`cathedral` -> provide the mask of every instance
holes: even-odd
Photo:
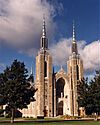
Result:
[[[46,33],[45,19],[43,19],[43,25],[42,34],[40,42],[40,48],[36,57],[36,78],[34,84],[37,89],[35,96],[36,101],[32,102],[29,104],[27,109],[24,109],[21,111],[23,115],[23,117],[54,117],[64,115],[77,116],[79,115],[78,112],[79,109],[77,99],[78,95],[77,94],[77,84],[79,79],[80,81],[83,77],[83,62],[78,52],[77,43],[75,37],[75,28],[73,23],[73,37],[72,41],[71,54],[68,61],[66,60],[65,65],[66,63],[66,67],[67,71],[66,73],[62,67],[61,68],[58,72],[55,73],[52,64],[52,56],[49,51],[48,46],[48,41]]]

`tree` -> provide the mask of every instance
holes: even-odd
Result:
[[[89,115],[93,113],[100,114],[100,71],[96,71],[96,74],[93,79],[89,82],[88,83],[87,79],[83,79],[80,81],[79,82],[77,87],[78,95],[78,101],[77,99],[79,107],[85,107],[86,114]]]
[[[93,80],[91,80],[90,85],[90,94],[92,98],[92,106],[91,104],[92,112],[93,112],[97,114],[100,114],[100,70],[98,70],[97,72],[96,70],[96,75],[95,75]]]
[[[84,77],[80,82],[79,80],[77,86],[78,100],[77,98],[78,103],[78,107],[84,107],[86,111],[87,99],[88,101],[87,97],[88,99],[89,89],[88,82],[88,78],[85,79]]]
[[[3,73],[0,74],[0,100],[1,104],[2,104],[8,105],[6,107],[10,110],[12,115],[11,119],[11,123],[15,122],[14,121],[14,114],[15,110],[20,109],[27,108],[27,105],[30,104],[31,101],[35,101],[34,95],[36,91],[36,89],[31,85],[27,79],[28,75],[27,74],[28,72],[26,68],[25,67],[24,63],[16,60],[15,59],[11,66],[6,68]]]

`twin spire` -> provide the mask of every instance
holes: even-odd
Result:
[[[48,40],[46,36],[46,30],[45,19],[45,15],[43,15],[43,23],[42,30],[41,43],[41,49],[46,50],[48,49]],[[72,45],[72,53],[78,54],[77,45],[75,37],[75,25],[73,21],[73,32]]]

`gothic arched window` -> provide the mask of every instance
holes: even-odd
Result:
[[[64,92],[65,80],[63,78],[59,78],[57,81],[56,86],[56,96],[59,98],[64,97]]]
[[[47,77],[47,62],[45,60],[44,65],[44,77]]]
[[[77,64],[76,68],[77,74],[77,80],[79,80],[79,68]]]
[[[43,47],[43,40],[42,42],[42,49]]]

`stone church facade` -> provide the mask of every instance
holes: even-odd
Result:
[[[36,57],[36,74],[35,87],[38,89],[35,95],[36,102],[31,102],[29,106],[28,104],[28,109],[23,109],[22,111],[23,117],[55,117],[61,115],[67,115],[74,116],[78,116],[78,112],[77,93],[77,82],[83,78],[83,62],[78,53],[77,44],[75,37],[75,29],[73,24],[73,31],[72,50],[71,48],[72,51],[68,61],[66,59],[66,65],[67,71],[66,73],[62,67],[61,68],[58,72],[55,73],[52,66],[52,55],[50,55],[48,47],[48,40],[46,35],[45,18],[43,21],[43,28],[42,32],[40,49]]]

